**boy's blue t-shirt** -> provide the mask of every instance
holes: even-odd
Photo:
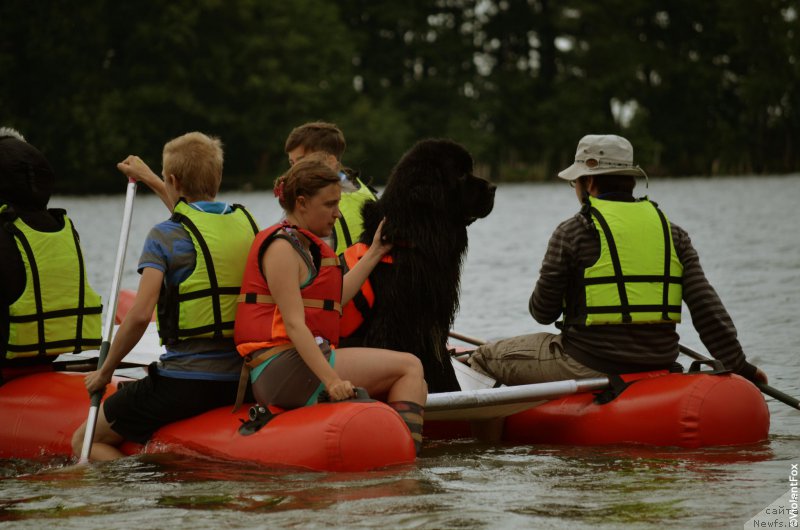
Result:
[[[161,356],[158,368],[161,375],[169,377],[195,379],[232,381],[238,380],[241,368],[241,358],[236,350],[232,339],[188,339],[167,348],[167,352]],[[156,225],[151,229],[146,238],[137,271],[141,274],[145,268],[154,268],[164,273],[167,285],[176,285],[188,278],[194,270],[197,257],[190,235],[181,224],[171,220],[167,220]],[[234,210],[226,203],[214,201],[199,201],[188,205],[205,213],[230,214]]]

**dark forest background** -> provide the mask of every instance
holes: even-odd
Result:
[[[548,179],[571,162],[578,139],[586,133],[613,132],[627,136],[635,145],[637,161],[652,174],[672,176],[795,172],[800,168],[800,27],[797,0],[562,0],[409,0],[405,1],[373,0],[195,0],[76,1],[4,0],[0,5],[0,125],[14,126],[45,153],[58,172],[60,193],[118,192],[121,180],[113,165],[128,154],[140,154],[158,171],[164,141],[195,129],[222,137],[226,150],[226,188],[264,188],[287,167],[282,144],[293,126],[316,119],[336,122],[349,140],[344,162],[381,183],[401,154],[418,138],[451,137],[471,149],[482,174],[497,181]]]

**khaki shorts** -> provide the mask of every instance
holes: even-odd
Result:
[[[508,338],[480,346],[467,361],[470,367],[508,386],[583,378],[599,377],[605,375],[579,363],[564,352],[561,336],[545,332]]]
[[[293,409],[315,403],[324,386],[307,365],[295,348],[290,348],[277,354],[272,358],[265,361],[267,365],[252,383],[252,389],[253,395],[257,402],[264,405],[274,405],[286,409]],[[332,367],[334,364],[335,354],[328,343],[324,342],[320,347],[322,353]],[[260,351],[256,351],[253,356],[257,356]]]

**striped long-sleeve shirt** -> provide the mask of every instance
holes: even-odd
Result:
[[[679,352],[678,337],[675,324],[566,326],[561,332],[566,353],[585,366],[606,373],[626,373],[667,368],[676,360]],[[579,213],[558,226],[551,237],[540,271],[540,275],[530,299],[529,309],[536,322],[550,325],[561,316],[564,302],[572,309],[579,295],[576,278],[582,277],[584,269],[596,262],[600,255],[600,238],[592,222],[584,214]],[[748,363],[738,340],[735,326],[713,287],[709,284],[688,234],[675,224],[671,224],[671,232],[677,255],[684,268],[683,283],[683,299],[689,310],[693,324],[707,350],[728,368],[750,380],[755,375],[756,367]]]

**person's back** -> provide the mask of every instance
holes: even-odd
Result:
[[[238,381],[241,363],[232,341],[233,319],[243,271],[243,260],[257,231],[253,220],[244,208],[215,201],[196,201],[191,203],[181,199],[176,205],[170,219],[155,226],[149,233],[139,264],[139,270],[150,267],[163,270],[166,278],[160,292],[157,307],[157,318],[159,334],[167,353],[161,357],[158,370],[164,376]]]
[[[17,368],[51,363],[60,353],[76,353],[89,349],[97,349],[100,344],[100,314],[102,309],[99,295],[89,286],[84,258],[77,232],[64,210],[46,209],[54,183],[54,172],[43,155],[12,129],[0,129],[0,254],[4,258],[0,263],[0,346],[3,350],[2,366]]]
[[[677,357],[679,337],[675,326],[680,320],[680,297],[677,303],[677,315],[670,319],[660,319],[644,324],[627,325],[595,323],[588,325],[575,322],[586,303],[581,293],[585,288],[582,272],[590,268],[601,257],[601,239],[591,217],[585,213],[580,213],[559,225],[551,239],[562,242],[564,253],[570,256],[569,265],[574,273],[566,275],[566,284],[560,297],[556,298],[552,270],[564,266],[564,261],[554,257],[553,253],[546,254],[542,264],[542,273],[530,300],[530,313],[539,323],[549,324],[557,321],[563,310],[565,318],[561,336],[566,353],[582,364],[603,373],[626,373],[667,368]],[[748,372],[734,326],[723,305],[705,277],[696,252],[687,233],[674,223],[669,223],[669,232],[681,271],[679,276],[688,308],[708,348],[726,365],[738,372]],[[623,202],[630,205],[643,204],[634,200],[631,194],[619,193],[606,199],[593,199],[591,203],[606,202]],[[665,240],[659,230],[633,239],[634,244]],[[619,243],[627,236],[618,233],[614,239]],[[716,329],[717,333],[706,333],[706,329]],[[610,285],[613,290],[617,291],[617,285]]]
[[[553,324],[564,314],[559,324],[562,334],[540,333],[507,339],[478,348],[470,360],[470,366],[507,384],[520,384],[671,368],[680,352],[676,324],[680,322],[682,301],[686,303],[699,336],[710,353],[728,368],[749,379],[766,381],[766,375],[746,361],[732,321],[715,291],[708,282],[687,233],[670,221],[654,202],[633,197],[636,176],[647,177],[633,161],[633,148],[626,139],[613,135],[586,135],[579,143],[574,164],[560,173],[559,177],[569,181],[583,207],[580,212],[558,226],[551,237],[529,305],[532,316],[541,324]]]
[[[117,166],[129,177],[142,181],[155,190],[173,212],[170,219],[155,225],[147,236],[139,264],[139,271],[142,276],[134,305],[120,326],[103,368],[87,376],[86,385],[90,392],[104,388],[119,363],[142,336],[156,307],[159,334],[166,351],[150,368],[148,377],[123,387],[105,401],[100,414],[91,456],[95,459],[109,459],[122,456],[117,447],[124,439],[144,444],[160,426],[235,402],[242,362],[233,342],[234,319],[246,255],[258,229],[251,217],[243,207],[215,201],[222,175],[222,146],[218,140],[199,133],[188,133],[167,143],[164,148],[164,183],[137,157],[131,156]],[[84,425],[73,436],[73,450],[78,455],[82,447]]]

